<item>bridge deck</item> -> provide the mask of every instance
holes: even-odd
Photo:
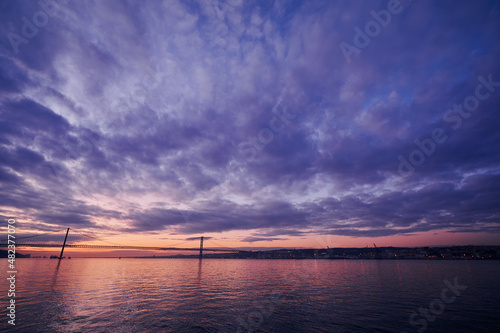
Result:
[[[199,251],[199,248],[187,248],[165,247],[160,247],[138,246],[128,246],[124,245],[122,246],[118,245],[114,246],[106,245],[88,245],[82,244],[76,245],[66,244],[65,247],[78,248],[88,248],[111,249],[125,249],[148,250],[155,250],[166,251],[170,250],[187,251]],[[17,247],[39,247],[43,248],[56,247],[60,248],[62,246],[59,244],[24,244],[20,243],[14,245]],[[204,248],[203,251],[218,252],[252,252],[234,249],[214,249]],[[4,248],[8,247],[8,244],[0,244],[0,248]]]

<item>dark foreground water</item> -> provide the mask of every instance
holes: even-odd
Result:
[[[22,332],[405,332],[500,332],[500,261],[403,261],[319,260],[226,260],[206,259],[202,261],[186,259],[74,259],[61,261],[37,259],[17,259],[15,331]],[[1,331],[10,331],[14,326],[7,324],[6,307],[8,303],[6,278],[2,278],[3,305]],[[3,259],[0,266],[7,278],[7,260]]]

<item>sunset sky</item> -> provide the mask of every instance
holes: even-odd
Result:
[[[226,247],[295,247],[406,246],[466,244],[500,245],[500,1],[247,1],[243,0],[89,1],[0,1],[0,216],[5,226],[8,218],[16,218],[19,233],[29,234],[62,230],[68,227],[120,244],[165,246],[193,239],[186,247],[197,246],[201,234]]]

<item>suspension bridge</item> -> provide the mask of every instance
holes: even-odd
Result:
[[[189,240],[163,247],[151,246],[139,246],[118,244],[109,242],[88,234],[76,231],[70,232],[70,228],[67,228],[63,234],[62,230],[57,233],[42,233],[26,236],[18,236],[14,239],[16,248],[62,248],[58,258],[62,260],[65,248],[105,249],[112,250],[119,250],[123,249],[134,250],[178,251],[199,251],[199,258],[203,258],[203,252],[252,252],[222,246],[212,241],[210,241],[219,247],[215,248],[204,248],[204,236],[200,237],[200,247],[177,247],[193,241]],[[10,244],[4,240],[0,240],[0,248],[7,248]],[[85,241],[89,242],[100,242],[100,244],[93,244],[85,243]]]

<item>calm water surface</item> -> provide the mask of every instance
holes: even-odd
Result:
[[[61,261],[36,259],[18,259],[16,287],[16,331],[21,332],[416,332],[420,329],[426,332],[500,332],[500,287],[500,261],[436,261],[286,260],[150,259],[74,259]],[[455,277],[459,287],[455,292],[447,290],[444,294],[447,304],[440,299],[447,279],[453,286]],[[3,306],[1,332],[12,331],[12,326],[7,324],[6,310]],[[8,271],[6,258],[0,265],[3,272]],[[1,285],[5,293],[9,289],[5,278]],[[6,295],[2,298],[7,307]],[[420,307],[425,314],[418,314]],[[417,313],[410,322],[410,315]]]

